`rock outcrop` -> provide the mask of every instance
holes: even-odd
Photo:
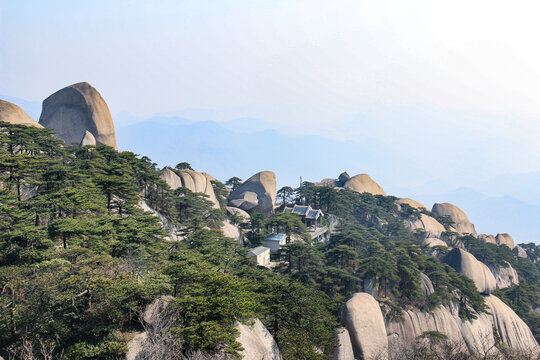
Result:
[[[235,322],[234,326],[239,332],[237,339],[244,349],[240,353],[243,359],[249,360],[253,359],[268,360],[281,360],[282,358],[277,345],[273,337],[259,319],[251,320],[252,324],[243,324],[237,321]]]
[[[222,233],[223,231],[224,236],[235,239],[237,241],[241,243],[243,242],[243,234],[241,230],[238,226],[231,224],[229,220],[225,220],[222,226],[221,227]]]
[[[359,193],[363,193],[365,192],[370,193],[374,195],[386,195],[382,187],[377,184],[368,174],[359,174],[352,177],[345,183],[343,187]]]
[[[362,358],[366,360],[373,359],[388,359],[388,341],[383,316],[378,303],[372,296],[366,293],[356,293],[346,304],[346,311],[344,315],[344,322],[349,333],[354,353],[356,358]]]
[[[163,337],[167,337],[167,331],[176,324],[175,317],[177,315],[174,307],[169,306],[172,298],[165,296],[157,299],[147,306],[143,314],[142,318],[144,322],[149,330],[141,333],[137,333],[127,345],[128,351],[126,355],[126,359],[133,360],[140,360],[152,358],[159,359],[164,359],[168,358],[166,355],[168,351],[175,351],[167,346],[176,346],[175,341],[163,342]],[[240,343],[243,349],[240,353],[243,359],[278,360],[282,359],[277,345],[273,337],[259,319],[253,319],[244,324],[236,320],[234,326],[238,331],[238,336],[236,340]]]
[[[83,138],[79,146],[81,147],[88,146],[96,146],[96,142],[95,138],[92,133],[87,130],[86,130]]]
[[[248,222],[251,218],[249,214],[245,211],[241,209],[234,207],[227,206],[226,210],[229,215],[233,215],[241,217],[243,220],[244,221]]]
[[[491,321],[497,330],[502,341],[510,346],[511,348],[519,350],[525,353],[533,352],[538,355],[539,351],[538,345],[530,329],[525,323],[514,311],[498,298],[492,295],[484,298],[486,303],[489,308],[491,315],[483,314],[481,316],[490,318]]]
[[[447,306],[440,306],[430,312],[418,310],[405,310],[403,322],[387,323],[387,330],[391,351],[398,351],[401,347],[413,343],[416,338],[427,331],[437,331],[447,336],[449,340],[464,344],[471,353],[495,355],[497,350],[494,346],[495,342],[493,328],[497,331],[502,341],[514,349],[526,353],[538,354],[539,348],[531,331],[521,319],[510,308],[494,295],[489,295],[484,297],[489,312],[479,314],[477,319],[467,320],[459,318],[459,308],[457,304],[453,303]]]
[[[173,241],[179,241],[185,238],[180,234],[184,228],[179,225],[172,224],[166,217],[157,211],[153,209],[144,201],[140,200],[136,206],[146,212],[151,212],[154,216],[158,217],[162,225],[162,228],[167,231],[169,235],[163,238],[166,240]]]
[[[527,253],[521,246],[517,245],[513,248],[513,253],[518,257],[522,258],[526,258],[528,257]]]
[[[458,272],[468,277],[473,280],[479,292],[485,294],[491,294],[496,288],[497,284],[495,278],[491,272],[487,265],[477,260],[473,255],[462,249],[458,248],[453,248],[446,256],[444,261],[452,267]]]
[[[497,242],[494,236],[492,235],[480,234],[479,236],[478,234],[478,239],[483,242],[497,245]]]
[[[419,202],[415,200],[407,198],[400,198],[396,200],[396,204],[398,205],[402,205],[405,204],[417,209],[428,209],[426,206]]]
[[[341,327],[337,330],[336,337],[337,343],[338,345],[334,351],[333,360],[353,360],[355,359],[351,341],[350,334],[346,328]]]
[[[406,219],[404,222],[405,226],[412,232],[422,235],[423,239],[432,238],[440,238],[442,233],[446,231],[443,225],[438,222],[437,220],[430,216],[424,214],[420,214],[420,219],[415,218],[413,219]]]
[[[513,249],[514,247],[514,241],[510,234],[506,233],[500,233],[495,236],[495,237],[497,245],[501,246],[502,245],[506,245],[509,249]]]
[[[268,214],[274,211],[276,195],[276,178],[274,173],[270,171],[263,171],[254,175],[247,180],[234,191],[231,194],[229,204],[230,206],[239,208],[246,211],[251,210]]]
[[[447,243],[440,239],[439,238],[429,237],[421,242],[422,244],[427,245],[431,247],[441,246],[444,247],[448,247]]]
[[[435,291],[434,287],[431,281],[427,275],[423,273],[420,273],[421,286],[426,297],[434,293]]]
[[[515,285],[519,285],[519,279],[517,271],[508,263],[506,263],[508,267],[490,265],[488,266],[494,277],[496,281],[496,285],[498,289],[506,288]]]
[[[17,124],[21,125],[32,126],[42,128],[43,126],[38,123],[34,120],[23,110],[17,105],[7,101],[0,99],[0,122],[7,122],[13,124]]]
[[[436,203],[433,205],[432,212],[439,216],[449,216],[454,223],[454,227],[457,232],[461,234],[471,234],[476,237],[477,235],[476,231],[473,224],[469,220],[465,213],[458,207],[452,204],[448,203]]]
[[[140,357],[140,355],[143,351],[146,343],[148,339],[148,335],[147,332],[140,332],[135,334],[131,341],[128,342],[127,347],[127,351],[125,359],[128,360],[138,360]]]
[[[177,170],[175,171],[168,167],[165,167],[162,171],[161,177],[169,186],[173,190],[183,186],[193,192],[206,194],[208,196],[208,200],[212,202],[214,208],[220,208],[219,203],[217,199],[211,182],[210,177],[196,171],[187,169]]]
[[[57,137],[65,141],[68,146],[79,146],[85,135],[85,131],[89,131],[95,138],[96,145],[106,145],[117,149],[116,139],[113,121],[110,112],[106,103],[97,90],[89,84],[85,82],[80,82],[66,87],[56,92],[43,101],[42,111],[39,122],[43,126],[54,130]]]
[[[339,184],[339,186],[343,186],[345,183],[351,179],[350,175],[346,172],[344,172],[340,174],[337,180],[337,181]]]

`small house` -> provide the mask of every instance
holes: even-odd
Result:
[[[297,214],[301,216],[303,222],[308,228],[312,227],[316,228],[320,226],[320,221],[323,215],[324,216],[323,212],[319,209],[314,209],[310,207],[312,206],[306,205],[294,205],[294,207],[285,207],[283,212],[289,212]]]
[[[286,244],[287,239],[286,234],[275,234],[268,236],[264,241],[264,247],[265,247],[269,248],[271,253],[275,253],[278,252],[281,247],[282,246]]]
[[[259,246],[254,248],[250,249],[249,254],[257,263],[259,265],[263,266],[267,266],[270,262],[270,250],[268,247],[260,246]]]

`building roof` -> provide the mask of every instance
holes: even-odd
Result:
[[[320,216],[324,215],[322,211],[319,209],[314,209],[310,207],[312,206],[298,205],[294,205],[294,207],[286,207],[284,208],[284,212],[289,212],[294,213],[307,218],[316,220]]]
[[[286,234],[271,234],[273,235],[269,235],[265,240],[266,241],[278,241],[285,240],[286,238]]]
[[[249,254],[252,255],[257,256],[262,254],[268,251],[270,251],[270,249],[266,247],[262,246],[260,246],[250,249]]]

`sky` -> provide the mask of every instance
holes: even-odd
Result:
[[[180,1],[101,0],[85,1],[61,0],[0,0],[0,94],[39,102],[63,86],[86,80],[98,89],[106,100],[113,115],[125,112],[138,116],[175,111],[200,113],[203,120],[223,121],[243,117],[257,118],[272,123],[277,130],[293,134],[307,134],[382,145],[425,168],[421,175],[404,178],[405,186],[418,186],[431,180],[459,186],[485,181],[503,174],[536,172],[540,170],[540,56],[538,41],[540,4],[536,1],[462,1],[258,0]],[[354,162],[361,154],[345,154]]]

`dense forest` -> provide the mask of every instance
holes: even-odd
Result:
[[[176,319],[166,332],[179,360],[196,353],[236,358],[240,349],[233,323],[258,318],[265,324],[279,346],[284,359],[330,359],[336,344],[335,334],[340,322],[343,305],[352,294],[362,290],[366,281],[375,281],[386,321],[399,322],[406,308],[431,310],[442,304],[458,303],[461,318],[471,319],[488,310],[472,281],[440,261],[448,250],[418,245],[417,237],[403,225],[403,219],[421,216],[419,211],[408,206],[397,207],[394,197],[334,189],[305,182],[298,189],[287,188],[280,190],[281,204],[306,204],[338,217],[340,224],[327,243],[311,243],[297,214],[277,212],[274,216],[252,213],[249,223],[225,212],[229,187],[237,187],[242,180],[234,178],[224,184],[212,182],[222,208],[215,209],[205,195],[181,187],[172,191],[160,177],[160,171],[149,158],[128,152],[118,152],[108,146],[66,147],[47,129],[0,123],[0,356],[12,359],[58,359],[122,359],[132,334],[144,328],[140,317],[144,308],[156,298],[169,295]],[[448,242],[459,242],[478,259],[489,264],[511,264],[519,273],[521,284],[497,291],[497,295],[514,309],[540,340],[540,315],[532,310],[540,306],[540,263],[515,257],[507,247],[484,243],[471,236],[460,236],[448,230]],[[248,255],[249,248],[256,246],[277,226],[304,239],[285,245],[276,258],[279,265],[272,269],[258,266]],[[180,228],[183,241],[168,241],[158,217],[140,209],[140,202],[144,202]],[[241,225],[248,240],[243,244],[223,235],[220,227],[225,220]],[[421,284],[421,272],[433,281],[435,292],[426,297]],[[540,257],[534,243],[524,247],[530,258]],[[451,221],[440,219],[450,230]],[[178,168],[190,166],[183,161]]]

